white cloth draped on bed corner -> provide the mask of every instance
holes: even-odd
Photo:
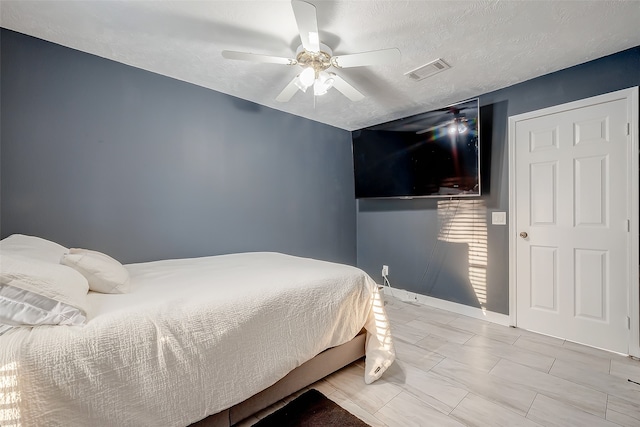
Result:
[[[190,259],[157,261],[126,266],[131,276],[131,293],[111,295],[93,293],[88,294],[88,323],[83,326],[42,326],[35,328],[18,328],[0,336],[0,411],[0,425],[95,426],[184,426],[238,403],[276,382],[288,372],[327,348],[347,342],[364,326],[367,330],[365,382],[370,383],[379,377],[395,359],[387,318],[375,282],[366,274],[355,267],[274,253],[248,253]]]

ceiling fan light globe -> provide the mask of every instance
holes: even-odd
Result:
[[[329,79],[325,80],[324,85],[325,86],[327,90],[334,86],[334,79],[332,78],[327,78]]]
[[[319,80],[321,79],[317,79],[314,84],[314,95],[316,96],[320,96],[326,94],[328,88]]]
[[[331,74],[325,71],[321,71],[318,73],[318,77],[317,79],[323,87],[325,87],[327,90],[333,86],[334,82],[334,80]]]
[[[306,91],[309,86],[303,84],[301,80],[299,75],[298,75],[295,81],[295,86],[303,92],[307,92]]]
[[[305,89],[313,84],[314,84],[315,76],[315,70],[311,67],[307,67],[309,68],[306,68],[300,73],[299,78],[300,83],[305,86]]]
[[[334,82],[334,78],[330,74],[325,71],[320,71],[316,80],[314,84],[314,95],[318,96],[326,94],[329,89],[333,86]]]

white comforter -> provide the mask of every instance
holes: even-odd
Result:
[[[0,426],[184,426],[238,403],[277,381],[288,372],[327,348],[347,342],[364,326],[368,330],[365,380],[368,384],[378,378],[394,360],[394,354],[386,317],[375,283],[368,275],[354,267],[273,253],[249,253],[180,260],[170,260],[127,265],[131,278],[131,293],[121,295],[90,294],[89,320],[85,326],[44,326],[16,329],[0,336]]]

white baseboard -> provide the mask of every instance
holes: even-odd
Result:
[[[453,302],[420,294],[404,290],[385,286],[383,289],[384,294],[393,296],[401,300],[409,302],[418,303],[435,308],[446,310],[455,313],[478,319],[487,321],[505,326],[509,326],[509,316],[504,314],[489,311],[479,308]]]

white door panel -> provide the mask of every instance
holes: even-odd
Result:
[[[529,164],[530,172],[529,174],[530,190],[530,213],[531,225],[555,225],[557,218],[557,161],[551,162],[535,163]]]
[[[609,251],[585,249],[575,249],[575,279],[574,283],[575,287],[575,315],[576,317],[607,322],[609,318],[608,314],[609,286],[610,285],[608,272],[609,266],[608,257]]]
[[[531,283],[530,290],[531,294],[530,299],[530,309],[553,311],[551,312],[558,313],[558,283],[557,279],[558,251],[558,247],[538,246],[530,246],[530,259],[531,273],[530,277]]]
[[[627,101],[620,99],[575,109],[537,116],[515,122],[515,156],[515,209],[516,233],[527,233],[526,238],[518,237],[516,243],[516,302],[517,326],[527,329],[627,354],[629,347],[629,331],[627,327],[629,285],[629,233],[627,229],[629,189],[628,170]]]
[[[608,225],[607,218],[608,198],[609,158],[605,155],[585,157],[574,159],[574,174],[575,196],[576,198],[574,207],[575,209],[574,225],[578,227],[591,226],[596,226],[604,227]]]

